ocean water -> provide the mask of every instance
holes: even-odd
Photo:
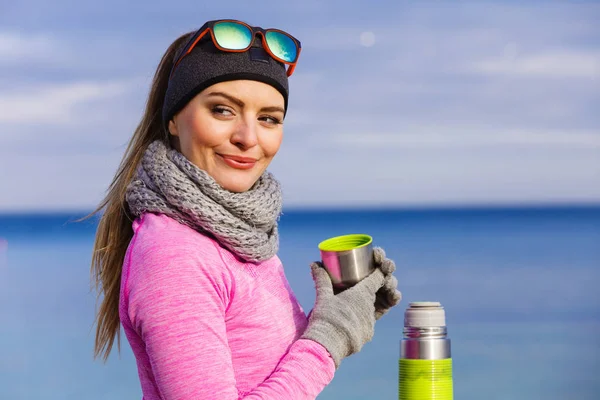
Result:
[[[315,295],[307,264],[319,258],[317,243],[330,236],[349,233],[368,233],[396,262],[403,302],[377,323],[375,337],[361,352],[345,360],[319,399],[397,399],[397,366],[404,311],[409,302],[422,300],[439,301],[445,306],[453,353],[455,396],[457,400],[487,399],[598,400],[600,391],[600,207],[579,208],[539,208],[430,210],[286,211],[281,219],[281,257],[290,283],[305,310],[311,309]],[[59,400],[141,399],[135,361],[124,335],[120,355],[114,351],[106,364],[92,359],[95,293],[90,288],[89,264],[95,229],[94,222],[72,223],[77,214],[0,215],[0,400],[40,399]]]

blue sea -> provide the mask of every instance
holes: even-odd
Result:
[[[403,302],[377,323],[375,338],[358,354],[344,360],[332,383],[319,395],[319,400],[397,399],[397,365],[404,310],[410,301],[440,301],[445,308],[453,352],[455,400],[534,400],[600,400],[600,207],[515,208],[412,210],[303,211],[286,210],[280,221],[281,240],[280,255],[291,285],[303,307],[310,311],[315,297],[308,264],[319,258],[317,243],[331,236],[349,233],[369,233],[396,263],[399,286],[403,294]],[[76,400],[142,399],[134,358],[124,335],[120,355],[115,351],[106,364],[92,359],[95,297],[89,281],[89,268],[96,221],[73,222],[81,214],[0,215],[0,400],[42,399]]]

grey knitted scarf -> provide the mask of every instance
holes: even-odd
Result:
[[[282,196],[279,182],[269,172],[265,172],[249,191],[237,193],[223,189],[212,177],[192,163],[175,149],[169,148],[161,141],[155,141],[146,150],[138,167],[136,175],[126,190],[126,199],[131,213],[137,217],[146,212],[164,214],[200,232],[209,234],[242,260],[254,262],[265,260],[275,255],[278,249],[278,232],[277,223],[282,207]]]

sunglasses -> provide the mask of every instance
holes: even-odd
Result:
[[[276,29],[265,29],[258,27],[253,27],[243,22],[235,20],[216,20],[205,23],[192,37],[186,45],[180,56],[174,64],[171,72],[171,76],[182,59],[192,51],[200,40],[209,33],[215,46],[221,51],[230,52],[245,52],[251,47],[255,37],[257,34],[261,34],[263,47],[272,58],[289,66],[286,73],[288,77],[293,74],[301,49],[301,45],[298,40],[286,32]]]

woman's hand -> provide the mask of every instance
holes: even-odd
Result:
[[[311,265],[311,269],[317,292],[315,305],[310,314],[308,325],[302,337],[319,343],[327,349],[337,368],[344,358],[360,351],[364,344],[370,341],[373,337],[377,311],[375,305],[377,292],[383,287],[385,280],[385,275],[379,268],[355,285],[340,293],[335,294],[331,279],[328,273],[320,262],[316,262]]]
[[[373,339],[375,322],[401,301],[401,294],[397,289],[398,280],[392,275],[396,268],[394,261],[387,258],[383,249],[376,247],[374,253],[375,271],[355,285],[339,293],[335,294],[331,279],[321,262],[315,262],[310,266],[317,293],[315,305],[309,316],[309,323],[302,337],[319,343],[325,347],[332,357],[337,368],[344,358],[360,351],[364,344]]]

